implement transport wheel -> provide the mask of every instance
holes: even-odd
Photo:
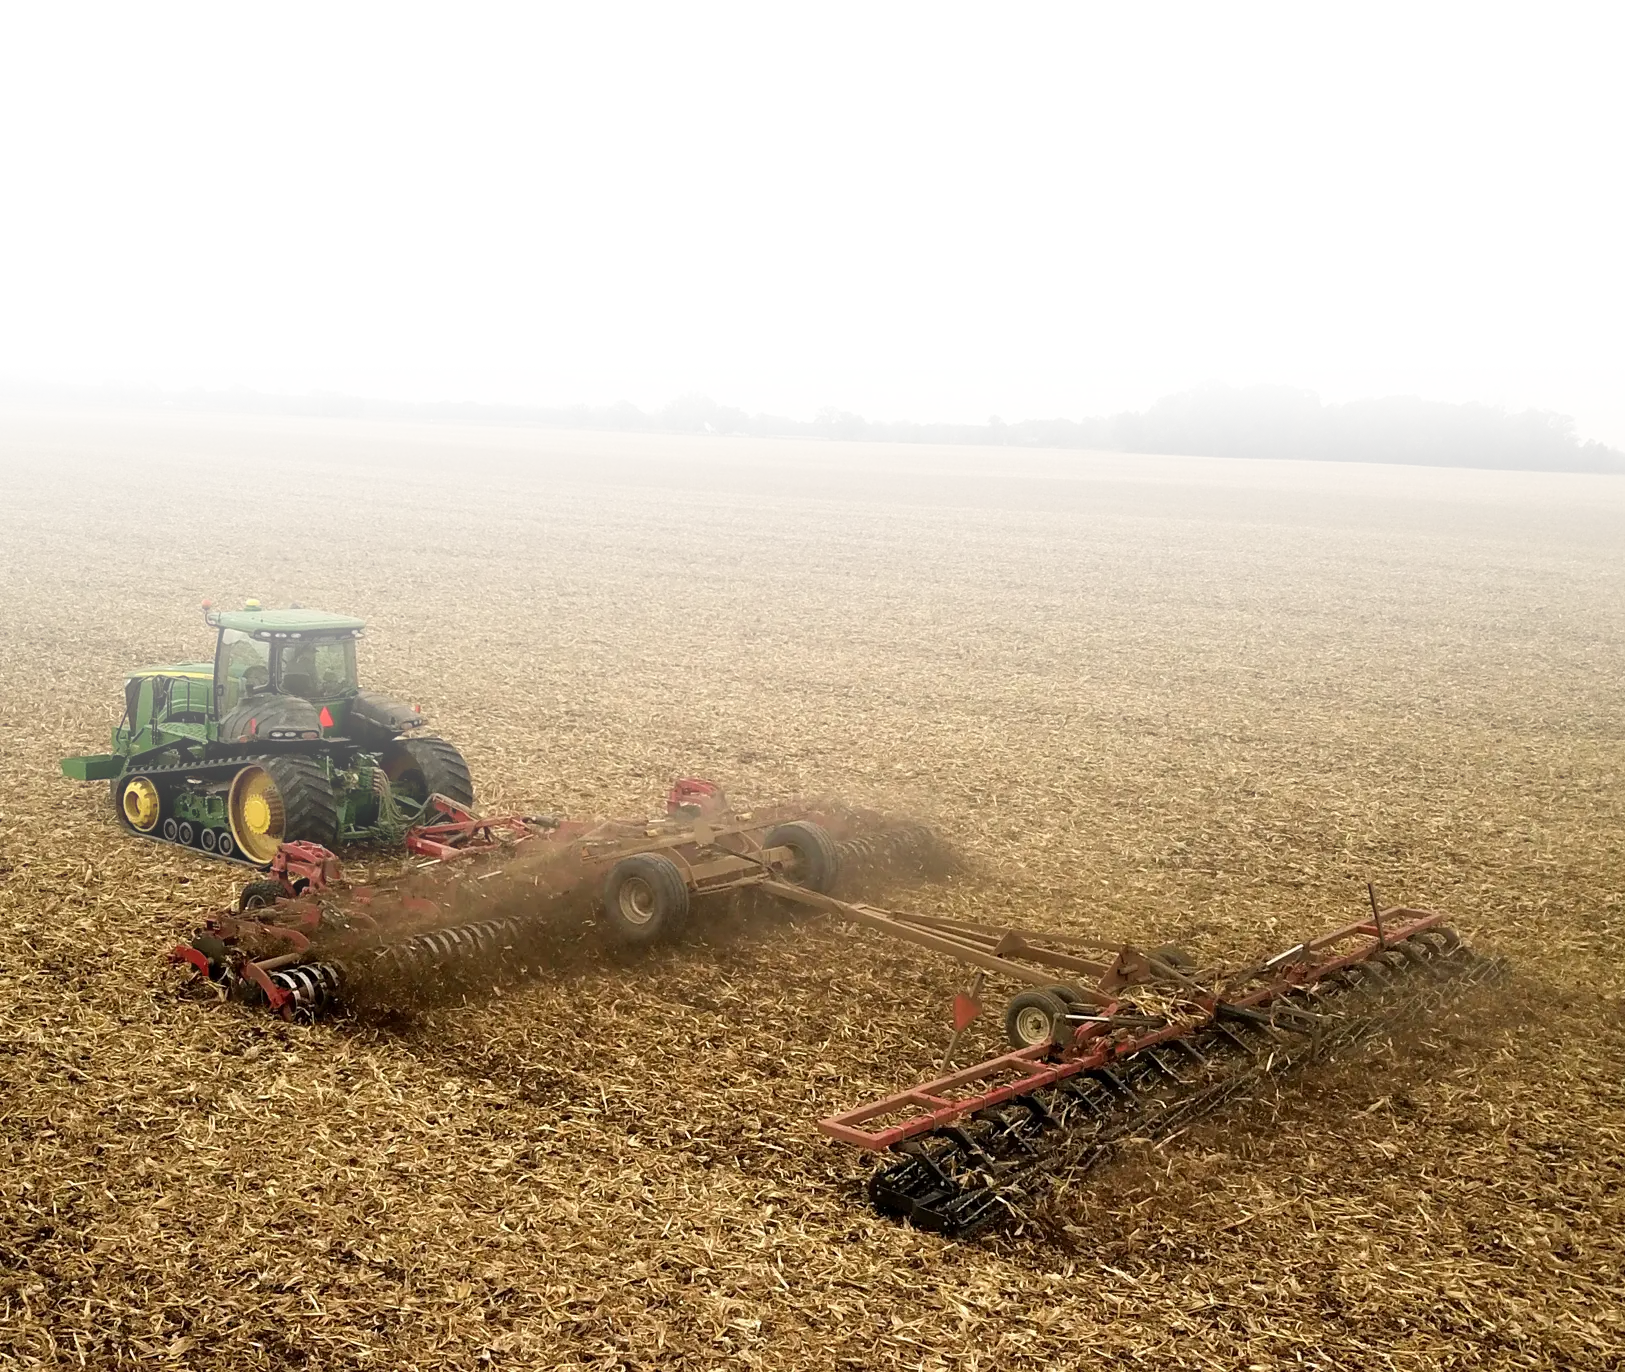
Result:
[[[143,834],[158,833],[163,808],[162,797],[157,785],[151,778],[143,775],[117,779],[113,784],[115,802],[122,822],[130,829]]]
[[[1067,1018],[1067,1003],[1052,990],[1032,989],[1015,994],[1006,1005],[1005,1020],[1006,1037],[1013,1048],[1022,1049],[1045,1043],[1063,1045],[1071,1038],[1072,1027]]]
[[[438,737],[418,736],[393,740],[383,752],[382,766],[393,788],[421,804],[432,794],[440,794],[462,806],[473,806],[474,792],[470,770],[463,756],[453,745]]]
[[[689,910],[689,891],[682,871],[672,859],[656,852],[622,858],[611,870],[605,884],[603,902],[608,923],[618,940],[629,945],[647,944],[676,934],[686,920]]]
[[[238,903],[238,913],[273,906],[285,893],[280,881],[257,880],[246,883],[241,890]]]
[[[271,862],[283,841],[304,840],[331,847],[337,843],[338,817],[331,782],[320,765],[301,757],[261,758],[241,768],[232,780],[227,799],[227,818],[236,847],[245,859],[261,867]]]
[[[783,875],[790,882],[821,894],[828,894],[835,886],[839,876],[839,853],[827,831],[817,824],[806,821],[793,821],[777,825],[769,830],[762,841],[765,848],[785,847],[791,849],[791,861]]]

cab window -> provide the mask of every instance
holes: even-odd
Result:
[[[254,692],[268,689],[270,682],[270,644],[241,631],[224,628],[220,633],[215,672],[215,686],[222,717]]]
[[[346,637],[341,639],[319,639],[281,643],[278,657],[278,691],[312,700],[332,700],[353,692],[357,684],[355,639]]]

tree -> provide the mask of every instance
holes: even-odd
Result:
[[[1082,431],[1069,419],[1059,417],[1054,419],[1047,419],[1038,425],[1037,440],[1039,447],[1082,447]]]
[[[607,419],[618,429],[642,429],[648,422],[648,416],[629,400],[618,400],[609,409]]]
[[[843,410],[837,405],[821,405],[811,423],[829,439],[860,439],[869,427],[869,421],[860,415],[853,415],[850,410]]]
[[[1169,452],[1200,452],[1216,457],[1235,457],[1235,444],[1241,421],[1241,392],[1213,376],[1198,385],[1194,385],[1185,394],[1185,425],[1186,447]]]
[[[841,410],[837,425],[837,431],[843,439],[861,439],[869,427],[869,421],[860,415],[853,415],[850,410]]]
[[[1104,415],[1085,415],[1077,424],[1077,446],[1082,447],[1108,447],[1116,441],[1111,434],[1111,420]]]
[[[1160,395],[1142,418],[1141,429],[1141,445],[1143,452],[1191,452],[1191,440],[1185,428],[1185,403],[1189,393],[1179,389],[1171,395]]]
[[[1143,452],[1146,441],[1146,417],[1136,410],[1121,410],[1111,417],[1111,440],[1125,452]]]
[[[322,418],[353,419],[367,408],[367,402],[357,395],[348,395],[342,390],[324,390],[319,385],[313,387],[303,400],[295,400],[293,411],[294,415],[316,415]]]
[[[706,426],[717,413],[717,403],[702,390],[684,390],[681,395],[665,403],[660,409],[660,423],[671,429],[685,429],[690,432],[698,432]]]

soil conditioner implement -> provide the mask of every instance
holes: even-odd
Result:
[[[853,898],[852,888],[896,876],[937,877],[955,869],[952,852],[923,824],[837,806],[735,812],[714,783],[689,777],[674,784],[661,818],[583,823],[514,815],[482,818],[437,795],[404,841],[422,865],[378,887],[349,886],[332,854],[312,844],[286,844],[264,878],[245,886],[236,911],[221,913],[169,956],[222,999],[262,1004],[285,1017],[322,1014],[346,1002],[388,1005],[474,990],[480,983],[544,971],[552,960],[550,934],[569,911],[592,905],[617,942],[642,946],[680,935],[698,906],[752,893],[958,964],[970,977],[951,1005],[952,1038],[939,1065],[919,1084],[819,1120],[823,1134],[882,1159],[866,1190],[881,1212],[949,1237],[968,1237],[1031,1214],[1051,1175],[1076,1176],[1108,1158],[1125,1139],[1163,1139],[1264,1084],[1344,1047],[1424,1021],[1464,988],[1499,974],[1500,964],[1469,951],[1438,912],[1369,900],[1369,915],[1248,965],[1205,966],[1179,947],[1139,948],[1069,933],[882,907]],[[1002,998],[1003,1046],[969,1067],[952,1067],[991,993]]]

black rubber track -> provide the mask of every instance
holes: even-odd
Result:
[[[431,794],[440,794],[462,805],[473,805],[474,791],[470,769],[460,752],[449,742],[431,735],[397,739],[386,752],[386,759],[396,763],[402,754],[409,760],[404,768],[394,765],[388,767],[394,782],[414,794],[421,801]]]

